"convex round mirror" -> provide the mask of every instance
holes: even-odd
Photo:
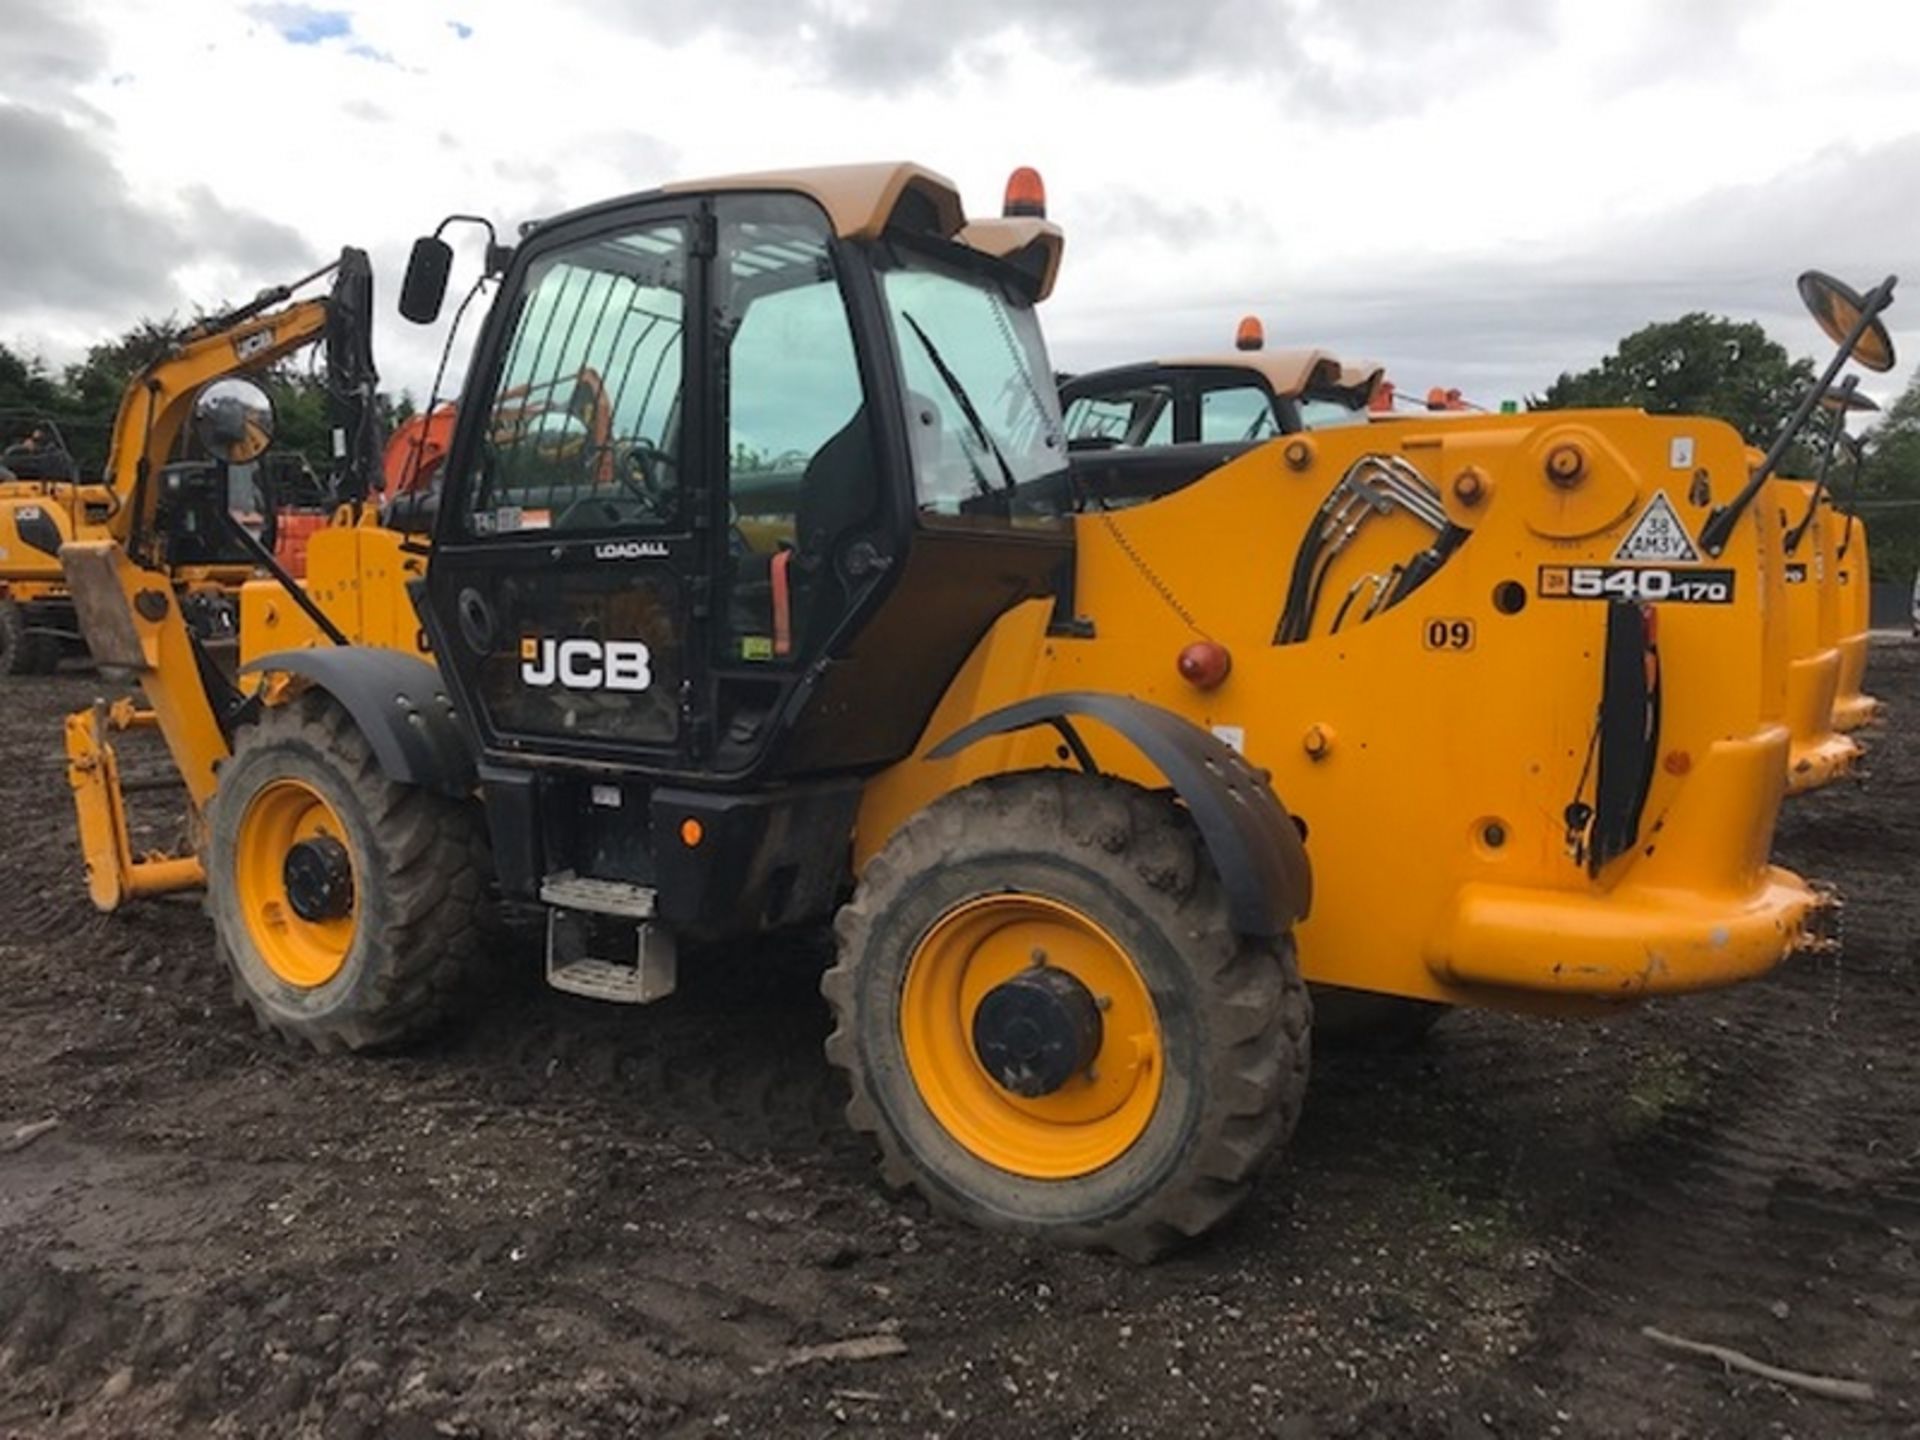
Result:
[[[211,457],[229,464],[246,464],[258,458],[272,445],[275,431],[275,418],[270,398],[260,386],[247,379],[227,378],[206,386],[196,399],[193,415],[194,434]]]
[[[1857,390],[1834,389],[1821,396],[1821,405],[1828,411],[1845,410],[1851,412],[1875,412],[1881,409],[1879,403]]]
[[[1801,298],[1823,331],[1836,345],[1845,343],[1868,306],[1866,299],[1851,287],[1831,275],[1818,271],[1807,271],[1800,276],[1797,283]],[[1852,357],[1869,370],[1884,374],[1895,365],[1894,347],[1889,333],[1877,314],[1862,331]]]

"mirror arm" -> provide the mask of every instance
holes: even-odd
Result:
[[[1821,499],[1827,488],[1827,479],[1845,427],[1848,410],[1846,404],[1857,388],[1858,376],[1848,375],[1835,393],[1842,403],[1834,412],[1821,449],[1820,463],[1804,514],[1798,523],[1789,530],[1785,538],[1785,551],[1790,555],[1795,552],[1811,525]]]
[[[433,239],[443,239],[445,230],[454,223],[466,223],[476,225],[484,229],[487,236],[487,249],[483,267],[486,274],[494,275],[503,274],[513,256],[513,247],[500,244],[494,224],[486,217],[472,214],[458,213],[445,216],[433,233]]]
[[[1847,503],[1846,518],[1841,540],[1836,552],[1836,560],[1844,560],[1849,551],[1855,522],[1855,517],[1866,459],[1866,440],[1864,436],[1843,436],[1851,462],[1851,479]]]
[[[1871,292],[1850,330],[1818,382],[1805,395],[1789,421],[1739,494],[1729,504],[1711,513],[1701,533],[1702,547],[1710,556],[1720,556],[1735,525],[1776,470],[1816,406],[1825,395],[1876,317],[1890,304],[1896,278],[1890,275]]]

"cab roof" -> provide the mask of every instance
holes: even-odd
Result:
[[[1384,375],[1384,367],[1369,361],[1346,361],[1331,352],[1317,348],[1281,349],[1224,352],[1212,355],[1161,359],[1151,363],[1165,369],[1236,369],[1258,373],[1277,397],[1295,399],[1316,386],[1371,392]]]
[[[661,187],[664,194],[758,191],[779,191],[802,194],[820,206],[840,239],[870,242],[891,228],[911,230],[961,244],[1014,266],[1035,286],[1035,300],[1044,300],[1052,290],[1064,248],[1064,235],[1058,227],[1040,218],[1006,217],[968,220],[956,184],[937,172],[914,163],[901,161],[765,171],[676,182]]]

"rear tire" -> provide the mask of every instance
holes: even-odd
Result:
[[[56,672],[63,653],[62,641],[54,634],[29,634],[27,638],[28,648],[28,669],[23,672],[38,675],[50,675]]]
[[[889,1182],[916,1187],[940,1211],[975,1224],[1148,1259],[1217,1225],[1244,1200],[1263,1165],[1295,1128],[1310,1064],[1310,1007],[1289,937],[1241,937],[1231,929],[1227,896],[1189,814],[1171,799],[1110,778],[1048,770],[988,779],[944,797],[904,824],[868,866],[837,922],[838,958],[821,983],[838,1021],[826,1053],[850,1081],[849,1123],[876,1138]],[[1084,978],[1107,1018],[1095,1063],[1040,1099],[1012,1099],[973,1049],[985,984],[1029,964]],[[1098,1119],[1070,1111],[1108,1075],[1141,1054],[1155,1092],[1136,1105],[1136,1093]],[[960,965],[954,984],[929,991],[920,966]],[[1131,992],[1150,1004],[1151,1027],[1123,1023]],[[948,1040],[944,1074],[924,1037]],[[978,940],[952,943],[971,924]]]
[[[0,600],[0,676],[16,676],[34,673],[35,637],[29,636],[24,612],[19,604],[11,600]]]
[[[472,805],[386,777],[352,718],[322,692],[310,692],[243,732],[221,774],[209,814],[208,895],[220,951],[233,976],[236,998],[252,1009],[262,1027],[322,1050],[386,1048],[413,1038],[437,1024],[478,955],[487,907],[488,860],[480,821]],[[297,912],[281,870],[289,836],[323,837],[343,848],[351,866],[351,914],[314,921]]]

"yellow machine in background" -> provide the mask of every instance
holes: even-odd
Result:
[[[1864,691],[1871,623],[1871,575],[1868,528],[1849,503],[1846,514],[1838,513],[1832,492],[1823,487],[1819,499],[1821,522],[1832,543],[1832,583],[1837,589],[1840,667],[1833,712],[1833,727],[1844,734],[1856,731],[1878,718],[1882,704]],[[1852,496],[1859,496],[1861,474],[1866,462],[1864,440],[1849,433],[1846,424],[1853,412],[1878,410],[1877,404],[1853,390],[1831,398],[1828,407],[1833,415],[1831,445],[1844,450],[1850,467]]]
[[[913,165],[884,165],[746,176],[674,186],[557,217],[488,254],[498,287],[460,398],[429,552],[363,517],[315,537],[312,581],[243,595],[240,676],[221,673],[162,568],[175,513],[63,554],[95,655],[137,674],[196,808],[209,914],[238,993],[267,1027],[325,1050],[398,1045],[437,1021],[478,956],[490,896],[540,911],[554,987],[623,1004],[671,995],[683,945],[833,922],[828,1058],[848,1078],[850,1124],[875,1138],[888,1176],[970,1222],[1149,1257],[1230,1214],[1296,1122],[1310,1064],[1308,979],[1396,999],[1575,1015],[1762,975],[1804,941],[1814,893],[1768,858],[1788,757],[1782,560],[1739,438],[1719,421],[1618,412],[1440,416],[1295,434],[1157,469],[1134,505],[1105,509],[1076,475],[1035,310],[1051,289],[1063,246],[1026,171],[998,219],[968,220],[950,181]],[[146,888],[99,775],[102,729],[77,716],[68,738],[100,903]],[[423,323],[439,315],[452,251],[437,235],[417,243],[400,309]],[[513,424],[531,395],[589,371],[605,383],[536,427]],[[1876,326],[1890,283],[1846,315],[1834,371]],[[410,590],[428,645],[406,627]]]
[[[62,572],[60,552],[69,543],[152,530],[155,510],[176,503],[168,479],[195,406],[203,403],[216,430],[220,421],[238,428],[218,440],[234,453],[263,454],[266,440],[246,433],[254,412],[236,390],[216,391],[217,382],[257,374],[318,340],[337,340],[345,287],[371,285],[365,255],[349,249],[332,265],[194,326],[173,348],[130,378],[115,417],[106,471],[98,481],[81,480],[69,464],[62,478],[0,480],[0,673],[50,669],[63,640],[78,639],[79,627]],[[217,596],[254,574],[257,558],[227,535],[209,530],[175,535],[168,563],[174,584],[190,592]],[[286,304],[296,290],[339,271],[333,297]],[[10,636],[29,643],[9,646]]]
[[[375,381],[370,350],[371,271],[364,252],[348,248],[335,263],[202,324],[130,381],[116,419],[106,479],[98,489],[111,498],[93,524],[61,533],[59,593],[103,669],[131,674],[184,666],[204,675],[200,685],[161,687],[150,710],[125,701],[77,712],[66,722],[66,746],[89,888],[95,903],[109,910],[126,899],[197,886],[204,876],[195,853],[135,850],[112,734],[160,729],[185,783],[194,817],[212,791],[214,766],[225,750],[220,713],[245,702],[243,623],[251,609],[261,636],[280,635],[282,609],[298,613],[308,630],[287,621],[287,634],[320,635],[319,613],[287,575],[250,584],[279,566],[257,533],[265,522],[259,493],[236,494],[231,471],[254,463],[272,444],[272,405],[248,377],[318,341],[326,344],[329,380],[336,394],[345,490],[363,486],[379,458],[370,429]],[[371,580],[385,596],[384,565],[397,565],[397,535],[371,555],[353,528],[351,506],[336,537],[333,527],[316,534],[309,548],[308,580],[358,625],[360,598]],[[70,583],[76,571],[95,580],[137,575],[140,604],[128,615],[117,597],[102,608]],[[286,303],[296,291],[328,275],[334,278],[329,296]],[[175,461],[191,428],[208,460]],[[176,617],[175,625],[154,625],[148,612]],[[261,584],[279,598],[277,604],[258,599]]]
[[[1782,479],[1770,484],[1767,503],[1774,507],[1786,585],[1787,634],[1790,656],[1788,672],[1788,721],[1793,740],[1789,764],[1789,790],[1792,794],[1814,789],[1852,773],[1861,753],[1859,745],[1835,724],[1842,665],[1841,608],[1848,598],[1840,589],[1836,555],[1838,518],[1820,498],[1814,481]]]
[[[1864,691],[1871,623],[1871,572],[1867,522],[1854,514],[1840,516],[1829,513],[1827,524],[1840,530],[1835,569],[1841,595],[1840,675],[1833,713],[1833,727],[1846,734],[1874,722],[1882,710],[1881,702]]]
[[[47,673],[54,668],[65,644],[78,638],[59,567],[58,547],[76,532],[101,526],[119,503],[115,492],[105,484],[84,482],[56,422],[38,414],[21,416],[14,424],[26,432],[0,456],[0,675]]]

